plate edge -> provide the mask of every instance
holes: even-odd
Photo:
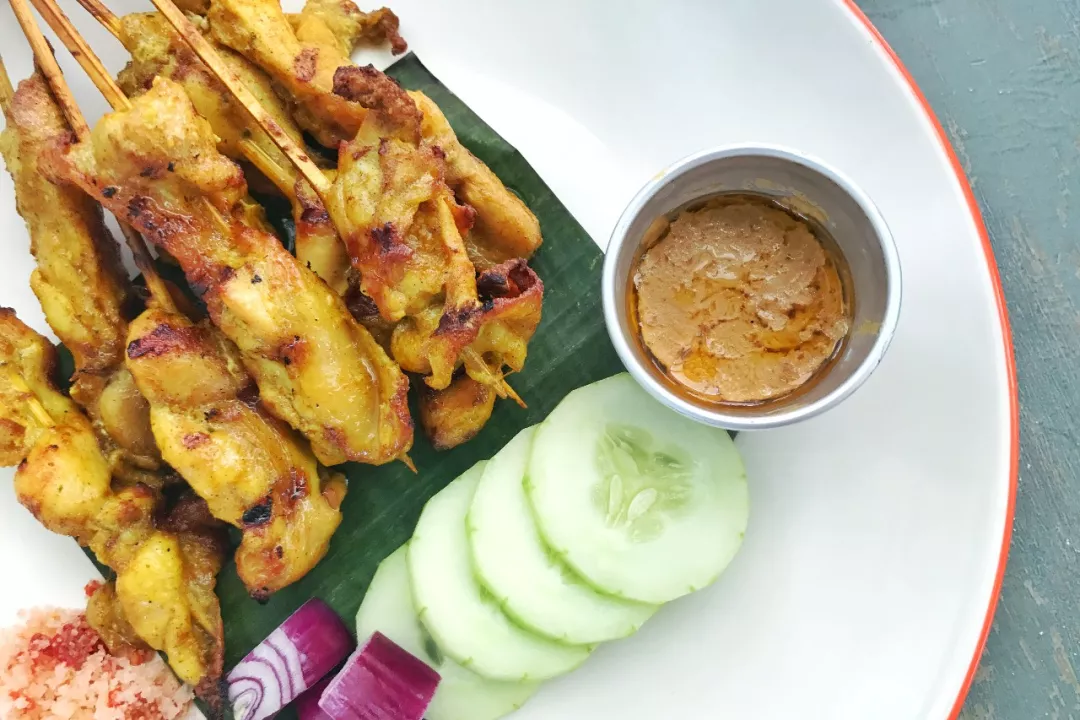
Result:
[[[994,294],[1001,329],[1009,399],[1010,439],[1009,492],[997,571],[980,635],[957,697],[948,716],[949,720],[957,720],[974,680],[991,627],[1000,595],[1008,558],[1012,535],[1019,475],[1019,404],[1014,345],[1001,277],[985,223],[970,183],[945,130],[914,78],[880,32],[854,0],[840,0],[842,4],[859,24],[863,25],[874,42],[899,72],[928,119],[959,183],[983,247],[984,255]]]

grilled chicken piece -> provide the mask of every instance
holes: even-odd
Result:
[[[217,687],[222,668],[221,618],[212,586],[221,563],[222,537],[213,524],[198,518],[190,500],[173,523],[159,528],[154,524],[159,495],[141,483],[114,491],[110,486],[109,468],[89,421],[72,401],[55,389],[50,380],[56,353],[48,341],[18,320],[12,310],[0,309],[0,453],[5,464],[18,464],[14,482],[18,499],[48,530],[72,537],[94,551],[99,560],[118,572],[118,599],[136,634],[153,648],[167,652],[171,664],[182,679],[202,689],[202,696],[212,702],[221,695]],[[152,553],[161,548],[177,547],[178,551],[160,564]],[[163,634],[147,619],[164,615],[169,632]],[[102,624],[107,616],[92,614]]]
[[[388,42],[394,55],[402,54],[409,48],[399,33],[400,20],[392,11],[385,7],[369,12],[362,12],[352,0],[308,0],[301,12],[287,17],[301,41],[319,44],[328,40],[338,43],[343,55],[350,55],[358,46],[380,44]]]
[[[16,465],[15,488],[18,499],[48,530],[76,538],[85,545],[94,534],[94,520],[110,490],[110,470],[90,423],[73,401],[56,390],[51,380],[55,367],[55,349],[46,339],[22,323],[11,309],[0,309],[0,423],[3,428],[3,461],[6,466]]]
[[[116,592],[115,579],[106,583],[100,583],[90,593],[87,600],[86,614],[87,622],[99,635],[112,655],[125,657],[135,662],[145,659],[152,650],[138,635],[125,615]]]
[[[60,178],[73,181],[179,261],[191,286],[201,293],[213,322],[237,345],[268,409],[307,437],[320,461],[329,466],[348,460],[379,464],[402,457],[412,445],[412,425],[406,401],[408,380],[366,330],[355,321],[340,298],[282,247],[278,239],[246,219],[246,185],[239,167],[217,152],[214,134],[177,84],[160,77],[149,91],[133,100],[132,109],[108,114],[95,126],[91,142],[78,144],[54,156],[53,170]]]
[[[341,146],[338,172],[328,198],[328,209],[344,240],[354,267],[360,272],[360,290],[374,301],[384,319],[393,322],[422,310],[445,292],[475,293],[475,281],[458,227],[458,207],[442,180],[442,161],[430,146],[417,146],[389,136],[373,114],[352,141]],[[465,289],[447,288],[448,282],[465,282]]]
[[[396,83],[372,67],[361,68],[354,66],[340,43],[313,44],[299,39],[277,0],[213,0],[208,17],[213,37],[246,57],[260,67],[287,92],[294,104],[294,115],[300,125],[326,147],[334,148],[355,137],[370,109],[384,116],[397,137],[414,141],[418,140],[420,117],[413,102]],[[301,27],[317,16],[310,14],[308,20],[301,20]]]
[[[37,73],[21,83],[5,112],[7,125],[0,137],[0,148],[14,183],[18,211],[27,224],[37,265],[31,277],[31,286],[41,304],[50,327],[72,353],[76,366],[70,395],[88,412],[117,474],[131,480],[154,482],[151,472],[161,463],[149,429],[148,409],[123,366],[124,337],[126,332],[125,306],[129,303],[126,278],[119,260],[118,247],[104,226],[101,207],[77,188],[54,185],[42,173],[43,154],[56,143],[69,140],[70,130],[44,79]]]
[[[184,496],[155,524],[158,497],[143,485],[121,489],[107,499],[97,521],[98,533],[89,545],[97,556],[116,572],[116,597],[123,614],[139,638],[151,647],[167,654],[170,665],[180,679],[196,688],[196,693],[213,705],[220,704],[221,694],[219,683],[223,668],[223,628],[219,602],[214,592],[216,577],[222,566],[227,542],[222,526],[211,517],[200,499],[190,495]]]
[[[475,437],[491,417],[497,393],[489,386],[478,382],[463,372],[456,377],[446,389],[439,391],[426,387],[420,387],[419,411],[421,424],[436,450],[451,449]]]
[[[492,387],[501,395],[506,392],[503,378],[507,372],[519,372],[524,366],[528,344],[540,322],[544,286],[525,261],[519,259],[491,268],[476,279],[481,299],[471,309],[453,317],[441,314],[441,308],[434,306],[415,316],[407,318],[396,326],[391,339],[392,354],[405,371],[424,374],[428,387],[439,390],[448,387],[453,370],[462,363],[468,375],[478,382]]]
[[[538,220],[519,197],[507,189],[495,173],[461,144],[445,116],[436,104],[421,92],[409,92],[423,116],[421,131],[426,141],[440,148],[445,156],[446,181],[459,201],[475,209],[475,221],[465,237],[465,243],[471,260],[480,272],[514,258],[530,258],[543,242]]]
[[[151,406],[151,423],[165,460],[186,479],[194,491],[206,501],[212,515],[242,530],[242,541],[236,553],[237,573],[253,596],[261,599],[302,577],[324,557],[331,538],[341,520],[340,505],[345,485],[338,480],[324,485],[315,459],[302,439],[283,423],[267,415],[256,402],[254,382],[244,368],[237,348],[211,326],[195,325],[181,315],[153,306],[131,324],[127,364]]]
[[[266,132],[258,126],[159,13],[137,13],[124,16],[120,22],[120,39],[133,58],[117,79],[127,95],[134,97],[148,90],[157,76],[170,78],[182,86],[198,112],[209,122],[218,139],[218,150],[234,160],[251,162],[291,201],[296,232],[296,254],[301,263],[310,268],[340,294],[347,292],[349,261],[337,232],[314,192]],[[287,105],[276,94],[269,78],[242,56],[218,44],[216,50],[229,68],[255,96],[286,135],[302,147],[304,137],[292,118]]]

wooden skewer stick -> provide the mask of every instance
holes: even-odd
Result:
[[[71,22],[55,2],[48,0],[31,0],[46,22],[80,65],[114,109],[128,109],[131,103],[85,40],[74,27]],[[13,8],[18,4],[25,6],[26,0],[10,0]]]
[[[78,3],[97,20],[107,30],[117,39],[121,39],[121,19],[99,0],[77,0]]]
[[[34,52],[35,60],[70,126],[79,142],[90,141],[90,127],[78,106],[47,42],[31,12],[26,0],[10,0],[18,20]],[[128,224],[122,221],[119,226],[133,254],[137,266],[142,272],[152,298],[165,309],[175,310],[175,306],[164,282],[157,273],[148,250],[141,236]]]
[[[255,123],[264,130],[322,198],[329,192],[331,184],[328,178],[312,161],[305,150],[297,145],[269,114],[243,83],[224,63],[218,53],[171,0],[152,0],[153,4],[210,70],[227,88],[240,105],[247,111]]]
[[[127,245],[131,251],[136,265],[141,272],[152,302],[163,310],[175,313],[180,312],[165,282],[157,272],[152,257],[142,236],[129,224],[121,222],[120,227]]]
[[[295,198],[295,179],[286,172],[254,142],[247,137],[239,141],[240,150],[247,160],[258,169],[288,198]],[[121,20],[107,7],[99,0],[77,0],[77,2],[117,39],[123,41],[121,30]]]
[[[6,117],[9,113],[14,94],[14,89],[1,56],[0,58],[0,108]]]
[[[9,383],[21,394],[26,396],[25,401],[32,414],[39,423],[46,427],[52,427],[55,423],[55,421],[19,373],[9,368],[6,372]]]
[[[527,404],[522,399],[513,389],[500,373],[494,385],[495,392],[504,399],[508,397],[516,402],[521,408],[527,408]],[[487,363],[483,359],[476,351],[471,348],[467,347],[461,351],[461,359],[467,363],[470,362],[478,366],[487,367]]]
[[[46,427],[54,426],[55,422],[40,400],[33,392],[20,374],[14,370],[6,368],[5,373],[10,384],[21,394],[25,395],[25,401],[31,413],[39,423]],[[0,59],[0,108],[6,116],[10,117],[11,104],[14,98],[14,89],[1,57]]]
[[[77,138],[81,140],[89,137],[90,129],[81,113],[76,106],[75,101],[63,79],[62,71],[57,63],[51,47],[38,25],[26,0],[10,0],[10,4],[23,31],[33,51],[35,61],[50,87],[54,96]]]

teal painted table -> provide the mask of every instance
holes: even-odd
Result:
[[[976,679],[961,717],[965,720],[1080,720],[1080,357],[1080,3],[1075,0],[858,0],[920,85],[949,134],[973,186],[987,224],[1002,277],[1014,334],[1021,403],[1021,465],[1013,542],[1000,603]]]

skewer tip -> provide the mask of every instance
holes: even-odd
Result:
[[[8,74],[2,58],[0,56],[0,108],[6,115],[9,111],[14,95],[14,89],[9,75]]]

